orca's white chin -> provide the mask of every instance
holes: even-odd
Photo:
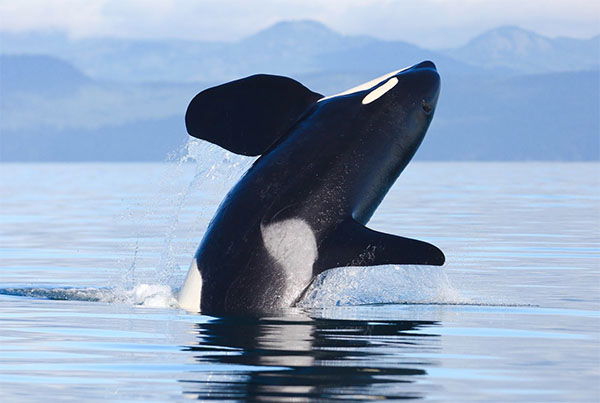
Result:
[[[202,285],[202,279],[196,263],[196,259],[194,257],[187,274],[184,283],[179,292],[178,298],[177,298],[179,307],[188,311],[196,313],[200,311],[200,305]]]

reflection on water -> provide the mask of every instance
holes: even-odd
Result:
[[[184,394],[204,400],[211,399],[283,399],[300,398],[325,399],[420,398],[419,394],[406,388],[405,384],[413,383],[416,377],[428,374],[419,367],[432,366],[431,362],[416,362],[402,355],[411,351],[427,349],[435,351],[438,347],[439,335],[428,335],[426,331],[416,334],[407,332],[439,325],[432,321],[377,321],[314,319],[302,316],[289,318],[254,318],[233,316],[216,318],[197,325],[197,345],[186,346],[183,350],[193,352],[198,363],[210,365],[211,370],[197,379],[184,379]]]

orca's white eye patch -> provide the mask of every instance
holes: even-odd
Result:
[[[385,83],[367,94],[362,100],[362,104],[368,104],[376,100],[393,88],[398,82],[398,79],[395,77],[393,77]]]

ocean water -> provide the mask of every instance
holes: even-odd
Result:
[[[174,297],[210,218],[230,186],[251,162],[194,142],[170,163],[142,164],[1,164],[0,292],[0,402],[53,400],[60,401],[223,399],[424,399],[436,401],[599,401],[600,393],[599,163],[411,163],[394,186],[369,224],[372,228],[435,243],[447,254],[445,267],[399,266],[336,269],[316,279],[299,306],[268,317],[212,317],[179,310]]]

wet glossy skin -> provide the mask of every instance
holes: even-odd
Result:
[[[205,313],[252,311],[270,311],[293,303],[314,275],[337,265],[356,263],[357,256],[351,260],[324,249],[328,239],[345,220],[351,219],[365,225],[385,195],[417,150],[431,121],[439,92],[440,78],[432,63],[424,62],[384,80],[370,89],[341,96],[324,99],[314,105],[281,141],[259,159],[229,193],[213,219],[196,254],[196,261],[202,277],[201,311]],[[366,104],[362,100],[390,79],[398,80],[393,87]],[[276,222],[278,232],[272,237],[264,236]],[[368,256],[361,256],[360,265],[369,265]],[[265,242],[279,242],[274,245]]]

